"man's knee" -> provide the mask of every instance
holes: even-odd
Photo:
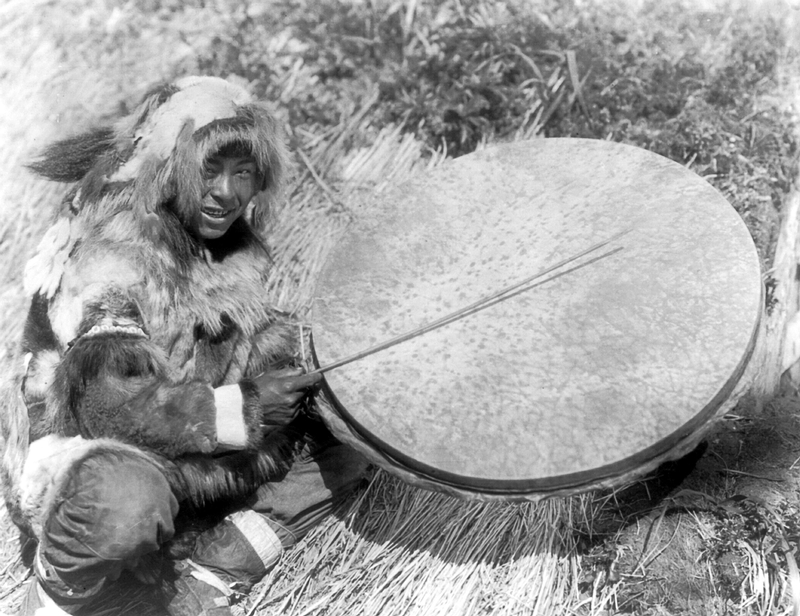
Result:
[[[313,459],[319,466],[325,482],[332,494],[333,499],[337,501],[350,494],[366,475],[370,464],[365,457],[350,446],[338,442],[320,452]]]
[[[366,475],[369,464],[363,456],[350,447],[332,439],[319,446],[308,447],[295,462],[287,475],[280,482],[270,482],[261,486],[248,504],[255,510],[267,516],[285,548],[290,547],[305,536],[310,530],[319,524],[350,496]]]
[[[114,579],[127,566],[133,565],[139,557],[156,550],[174,534],[173,519],[179,507],[164,474],[152,463],[144,458],[124,453],[104,452],[85,459],[74,468],[46,522],[39,553],[45,573],[73,593],[94,592],[96,585],[107,578]]]
[[[265,517],[249,509],[245,509],[232,514],[215,527],[201,534],[196,544],[192,557],[194,562],[208,568],[218,574],[228,583],[235,583],[240,588],[249,589],[276,565],[281,556],[283,549],[279,538]]]

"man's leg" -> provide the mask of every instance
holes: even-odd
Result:
[[[250,507],[225,518],[222,523],[200,535],[189,564],[196,578],[205,578],[214,583],[206,574],[210,574],[217,578],[217,587],[227,590],[229,594],[245,593],[277,563],[283,550],[292,546],[323,520],[350,495],[364,476],[368,465],[365,459],[352,449],[338,442],[321,425],[313,427],[290,471],[280,481],[270,482],[262,486],[248,503]]]
[[[43,534],[36,553],[34,567],[42,598],[51,600],[66,613],[75,613],[96,598],[106,583],[117,579],[123,570],[134,568],[140,559],[157,551],[174,533],[173,520],[178,510],[178,504],[164,475],[154,464],[142,458],[121,453],[104,452],[93,455],[82,461],[73,469],[44,525]]]
[[[229,606],[238,603],[249,591],[278,561],[282,552],[281,544],[274,532],[262,517],[251,510],[245,509],[228,516],[212,528],[201,533],[197,538],[194,549],[189,558],[172,562],[172,570],[165,571],[164,592],[167,610],[171,616],[230,616]]]
[[[249,504],[252,509],[265,517],[278,536],[283,547],[289,548],[299,541],[347,499],[365,476],[369,464],[366,459],[352,448],[337,441],[322,424],[317,424],[309,431],[307,440],[297,459],[285,477],[278,482],[269,482],[261,486]]]

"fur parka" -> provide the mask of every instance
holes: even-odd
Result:
[[[151,459],[165,471],[179,500],[196,505],[245,496],[284,468],[291,454],[286,430],[265,434],[259,420],[258,390],[249,379],[264,370],[292,364],[299,328],[266,302],[266,285],[271,263],[261,236],[269,205],[280,194],[288,157],[273,116],[242,89],[220,79],[192,77],[152,90],[129,118],[52,145],[31,168],[47,178],[72,184],[59,216],[26,268],[25,284],[31,298],[13,393],[5,402],[3,480],[7,505],[17,523],[36,537],[70,471],[95,452],[116,451]],[[200,242],[187,231],[186,221],[202,197],[206,157],[231,144],[248,148],[265,182],[247,211],[222,238]],[[220,453],[216,441],[214,387],[240,384],[249,439],[244,450]]]

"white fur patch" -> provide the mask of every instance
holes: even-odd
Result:
[[[243,448],[247,441],[247,433],[243,413],[243,398],[239,384],[233,384],[220,387],[214,389],[214,394],[216,410],[216,428],[218,445],[225,448]]]
[[[35,532],[40,536],[44,515],[43,508],[49,492],[53,489],[61,470],[68,464],[68,460],[83,448],[84,439],[78,436],[74,437],[63,437],[55,435],[49,435],[35,441],[30,446],[23,470],[20,483],[20,505],[23,513],[30,522]]]
[[[75,338],[82,316],[83,298],[79,296],[72,296],[62,293],[58,295],[49,312],[51,325],[55,334],[59,341],[65,344]]]
[[[60,217],[47,231],[40,242],[34,255],[26,264],[23,277],[23,284],[25,292],[29,296],[38,292],[48,298],[54,295],[60,284],[65,264],[74,243],[73,233],[69,219]]]

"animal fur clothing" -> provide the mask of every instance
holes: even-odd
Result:
[[[150,92],[132,115],[115,124],[54,144],[32,168],[47,178],[73,184],[59,217],[26,269],[26,287],[32,298],[24,333],[17,389],[3,418],[7,445],[3,467],[6,500],[16,522],[37,537],[59,491],[78,463],[99,452],[123,452],[155,461],[164,471],[178,500],[198,505],[213,501],[245,497],[288,464],[287,429],[266,433],[259,419],[258,389],[248,379],[266,369],[287,366],[294,358],[297,326],[270,307],[264,296],[270,261],[260,235],[269,204],[281,190],[287,157],[273,117],[243,90],[217,78],[188,78]],[[224,237],[201,242],[187,231],[186,222],[202,198],[206,157],[231,144],[251,152],[264,179],[263,189]],[[243,450],[221,453],[216,432],[218,387],[236,384],[240,387],[247,437]]]

